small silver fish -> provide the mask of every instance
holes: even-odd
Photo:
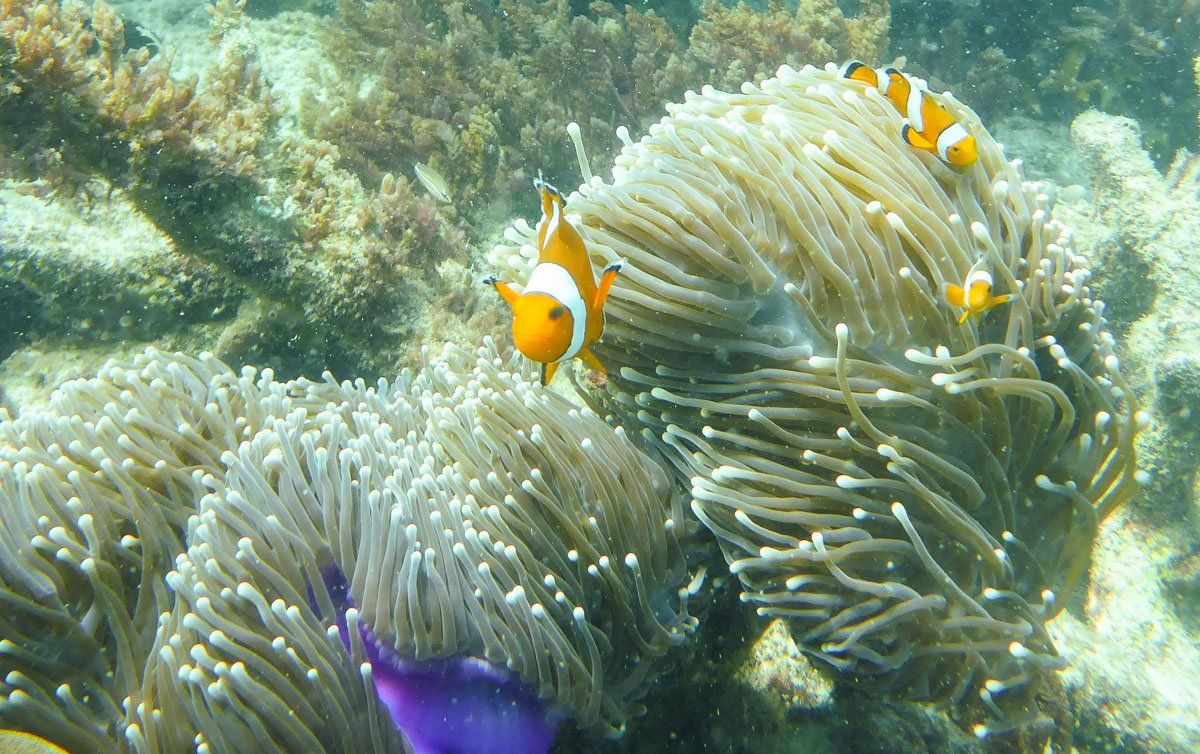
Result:
[[[414,163],[413,168],[418,180],[428,193],[437,201],[443,203],[451,203],[451,197],[448,185],[444,177],[431,167],[423,163]]]

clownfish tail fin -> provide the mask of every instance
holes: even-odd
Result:
[[[625,262],[619,261],[608,266],[604,271],[598,284],[593,307],[593,311],[602,311],[607,298],[618,275],[623,268]]]
[[[901,136],[905,143],[915,148],[931,152],[936,151],[935,145],[915,130],[910,123],[905,123],[902,129]]]

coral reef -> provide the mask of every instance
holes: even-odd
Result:
[[[691,81],[705,83],[720,89],[734,90],[746,81],[758,81],[770,75],[781,64],[799,66],[853,58],[878,61],[885,55],[890,19],[889,4],[880,0],[870,0],[859,4],[857,15],[848,18],[833,0],[805,0],[789,11],[782,4],[770,3],[762,12],[755,12],[743,2],[727,7],[711,0],[702,6],[702,15],[690,32],[685,57],[693,71]],[[679,96],[679,91],[667,91],[660,102]]]
[[[991,720],[976,727],[981,736],[1039,718],[1036,699],[1054,697],[1053,670],[1062,665],[1043,627],[1084,572],[1099,521],[1136,491],[1134,403],[1087,282],[1088,270],[1072,249],[1069,230],[1049,217],[1046,198],[1007,160],[970,111],[950,102],[980,142],[980,163],[963,174],[902,144],[896,112],[877,92],[839,78],[834,68],[781,69],[777,77],[730,95],[708,88],[667,109],[671,115],[617,157],[611,182],[591,181],[567,201],[597,263],[630,262],[611,297],[606,342],[595,351],[611,370],[607,386],[583,395],[665,453],[690,485],[698,517],[719,539],[732,569],[760,614],[790,619],[807,653],[850,678],[918,698],[981,703]],[[1016,302],[962,328],[940,293],[982,259]],[[492,255],[519,280],[531,265],[531,227],[518,221]],[[1031,727],[1033,741],[1057,726]],[[1041,723],[1059,714],[1051,703]]]
[[[1104,527],[1097,543],[1086,602],[1079,614],[1067,611],[1048,626],[1068,663],[1063,679],[1077,720],[1075,742],[1082,750],[1099,754],[1166,754],[1200,748],[1200,727],[1195,712],[1200,706],[1200,694],[1190,679],[1200,672],[1200,657],[1195,638],[1194,607],[1182,604],[1181,595],[1164,579],[1185,540],[1178,531],[1164,530],[1137,520],[1141,505],[1118,512]]]
[[[893,4],[893,51],[922,64],[916,71],[953,90],[990,120],[1013,111],[1066,122],[1089,106],[1141,120],[1147,130],[1148,139],[1157,160],[1166,162],[1174,150],[1196,144],[1195,116],[1200,100],[1185,78],[1194,57],[1200,53],[1200,6],[1193,0],[1053,0],[1031,4],[1014,4],[998,0],[963,2],[953,0],[897,0]]]
[[[480,2],[429,4],[414,0],[363,2],[345,0],[329,31],[338,73],[308,104],[305,118],[313,135],[337,143],[346,164],[367,182],[377,181],[382,173],[407,171],[414,162],[427,162],[447,177],[461,206],[484,212],[487,201],[503,201],[514,181],[522,182],[542,171],[551,180],[573,174],[576,166],[562,130],[569,121],[580,122],[589,154],[607,163],[613,144],[593,139],[595,134],[609,134],[618,126],[641,127],[657,116],[662,103],[703,82],[733,85],[788,61],[798,64],[853,55],[876,56],[885,45],[889,13],[886,2],[863,3],[858,16],[846,17],[833,0],[807,0],[792,12],[774,5],[762,14],[743,4],[728,8],[714,2],[705,3],[686,43],[655,12],[595,1],[579,14],[564,0]]]
[[[1149,394],[1156,408],[1154,421],[1142,443],[1148,467],[1157,472],[1148,499],[1161,501],[1170,507],[1157,512],[1160,519],[1183,514],[1194,472],[1192,453],[1199,435],[1195,418],[1181,412],[1189,398],[1188,387],[1195,379],[1188,373],[1193,354],[1200,352],[1200,282],[1194,273],[1195,239],[1200,232],[1200,204],[1195,158],[1183,152],[1177,159],[1175,167],[1166,177],[1157,171],[1141,143],[1139,126],[1129,119],[1091,111],[1076,118],[1071,133],[1091,170],[1094,199],[1085,209],[1088,220],[1081,219],[1080,226],[1089,230],[1087,251],[1104,273],[1097,286],[1112,293],[1114,319],[1127,331],[1129,380]]]
[[[1200,278],[1192,271],[1200,208],[1200,160],[1173,147],[1195,147],[1197,94],[1182,82],[1199,34],[1195,0],[1048,2],[1020,8],[991,0],[727,2],[219,0],[210,7],[192,0],[0,0],[0,412],[29,411],[0,432],[0,725],[36,730],[75,751],[405,750],[387,687],[422,682],[461,700],[458,657],[412,665],[395,660],[466,643],[534,727],[558,733],[557,751],[610,751],[598,738],[647,705],[619,750],[782,753],[1040,751],[1049,724],[1016,738],[965,736],[946,715],[872,691],[969,703],[950,714],[965,728],[1063,720],[1063,693],[1076,714],[1075,744],[1092,754],[1200,750],[1195,716],[1200,574],[1194,531],[1200,428]],[[615,438],[621,460],[588,467],[574,430],[613,439],[587,412],[538,402],[517,365],[455,352],[412,379],[408,419],[399,420],[388,395],[361,384],[282,382],[183,357],[137,356],[146,343],[296,373],[376,376],[430,357],[422,342],[473,342],[502,328],[475,247],[511,216],[536,171],[560,181],[613,160],[618,125],[652,134],[617,158],[616,178],[571,198],[600,261],[629,257],[602,356],[616,366],[607,384],[579,380],[582,398],[668,460],[719,539],[688,551],[708,566],[702,634],[643,699],[657,656],[692,628],[677,591],[685,577],[676,539],[685,517],[657,469]],[[997,157],[964,176],[895,149],[894,123],[826,78],[788,96],[750,86],[780,65],[854,58],[883,62],[907,53],[914,70],[974,105],[991,125],[1006,113],[1005,154],[1029,157],[1023,173],[1060,184],[1033,186]],[[483,496],[432,459],[485,448],[462,405],[512,390],[527,430],[498,442],[511,477]],[[460,567],[428,518],[370,507],[405,500],[397,486],[471,509],[469,523],[506,521],[506,545]],[[981,253],[1012,275],[1031,318],[1008,307],[959,332],[938,291]],[[618,505],[611,465],[630,466],[643,525],[594,531],[618,520],[590,503]],[[1094,526],[1128,491],[1133,443],[1154,479],[1142,498]],[[452,202],[435,201],[412,179],[414,162],[428,162],[451,179]],[[705,83],[743,94],[737,109],[706,89],[657,127],[661,104]],[[541,489],[534,471],[561,493],[562,519],[522,518]],[[335,505],[312,468],[336,474],[353,466],[352,505]],[[580,540],[595,548],[595,573],[556,571]],[[1134,442],[1133,403],[1101,392],[1134,391],[1151,416]],[[773,169],[796,167],[784,206],[772,202]],[[275,454],[306,465],[304,484],[286,486]],[[1057,388],[1077,414],[1074,424],[1039,404]],[[522,269],[518,224],[496,260]],[[176,409],[151,418],[139,400],[166,391]],[[409,521],[420,527],[420,569],[404,560]],[[11,502],[17,477],[40,515],[20,514]],[[593,628],[586,632],[544,580],[547,573]],[[664,559],[642,557],[641,534],[663,537]],[[663,184],[640,145],[680,173]],[[462,611],[424,611],[450,593],[466,598]],[[1137,121],[1088,112],[1067,132],[1067,117],[1094,105]],[[567,122],[578,121],[586,158],[569,147]],[[560,652],[565,664],[542,667],[540,646]],[[479,621],[472,590],[501,619]],[[543,620],[558,627],[550,639],[525,631]],[[492,727],[493,749],[519,749]],[[496,583],[476,586],[480,560]],[[537,578],[505,570],[514,557]],[[813,106],[819,118],[784,124]],[[342,597],[329,570],[346,574]]]
[[[705,79],[731,80],[785,60],[879,52],[887,31],[887,6],[873,2],[851,17],[827,0],[813,0],[797,10],[706,7],[675,29],[653,12],[596,3],[576,8],[564,2],[489,4],[352,3],[328,19],[325,51],[313,32],[322,21],[308,12],[220,0],[205,15],[186,3],[88,5],[72,0],[11,1],[0,7],[0,122],[4,152],[0,191],[34,232],[6,249],[9,262],[0,269],[0,299],[13,321],[2,351],[69,333],[79,348],[123,337],[161,346],[209,349],[226,360],[272,366],[287,376],[330,368],[341,375],[378,375],[417,358],[421,344],[500,330],[495,301],[482,302],[473,285],[477,262],[468,239],[490,235],[497,215],[508,218],[510,189],[543,168],[551,176],[573,169],[562,126],[579,119],[589,135],[648,121],[663,99]],[[115,274],[115,260],[78,245],[55,247],[42,265],[40,240],[99,224],[102,246],[156,248],[134,274]],[[451,178],[455,203],[435,202],[406,177],[415,161],[428,162]],[[47,274],[53,266],[77,270],[70,277]],[[207,43],[198,16],[212,16]],[[286,36],[293,35],[306,54],[297,57]],[[588,144],[603,159],[611,144]],[[142,20],[126,25],[117,11]]]
[[[1140,126],[1127,118],[1090,111],[1076,118],[1070,130],[1089,170],[1094,197],[1087,201],[1060,202],[1060,213],[1079,229],[1079,246],[1096,263],[1098,285],[1114,302],[1110,312],[1113,326],[1128,333],[1122,340],[1123,358],[1129,379],[1152,407],[1150,424],[1138,439],[1139,454],[1155,476],[1143,495],[1103,527],[1084,602],[1078,610],[1060,616],[1049,628],[1071,663],[1065,677],[1068,694],[1080,720],[1077,742],[1094,752],[1171,752],[1196,750],[1200,744],[1195,712],[1200,703],[1190,679],[1200,671],[1196,642],[1198,583],[1196,563],[1197,456],[1200,451],[1200,422],[1196,414],[1200,336],[1196,296],[1200,293],[1200,281],[1195,272],[1196,237],[1200,232],[1200,175],[1195,156],[1181,152],[1166,175],[1157,171],[1143,144]]]
[[[781,717],[798,710],[813,710],[830,704],[833,691],[832,683],[820,674],[800,651],[790,633],[786,621],[776,618],[768,626],[751,647],[745,663],[739,668],[735,678],[766,698]]]
[[[0,422],[0,598],[6,606],[0,625],[0,726],[29,730],[75,751],[241,751],[401,751],[403,746],[374,688],[397,661],[469,657],[521,679],[540,714],[564,714],[582,725],[617,734],[653,672],[653,660],[692,631],[679,535],[687,528],[679,499],[662,470],[596,417],[535,386],[518,364],[485,347],[473,354],[451,347],[419,373],[405,373],[394,383],[276,382],[269,370],[235,373],[207,354],[198,359],[150,351],[128,364],[108,364],[96,378],[63,384],[47,408]],[[327,587],[329,567],[345,575],[351,609]]]
[[[0,225],[0,278],[7,287],[0,295],[6,309],[5,340],[0,346],[0,357],[5,357],[24,342],[49,336],[102,343],[123,339],[154,339],[234,318],[245,293],[202,261],[174,252],[166,240],[120,196],[99,202],[81,214],[70,199],[49,200],[37,194],[45,185],[33,181],[14,183],[2,194],[7,221]]]
[[[242,289],[242,308],[230,337],[220,342],[223,356],[236,359],[285,354],[287,372],[328,367],[369,375],[383,372],[413,348],[405,339],[413,336],[438,278],[434,263],[463,247],[466,240],[440,208],[413,193],[406,180],[382,176],[372,191],[340,167],[337,147],[281,131],[281,120],[266,87],[253,45],[246,40],[241,3],[219,3],[214,14],[214,61],[203,86],[171,77],[166,52],[126,51],[125,27],[109,6],[49,1],[35,3],[7,2],[0,6],[0,110],[11,177],[46,179],[48,159],[72,194],[100,188],[119,192],[168,239],[176,255],[188,258],[192,273],[214,281],[200,287]],[[40,293],[49,307],[66,296],[64,287],[25,278],[26,266],[4,282]],[[213,308],[205,297],[185,296],[186,320],[205,320]],[[110,309],[110,302],[86,297],[75,299],[75,312]],[[126,287],[126,295],[137,297],[136,279]],[[86,290],[101,290],[102,281],[90,280]]]

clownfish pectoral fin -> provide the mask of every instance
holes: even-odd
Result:
[[[542,363],[541,374],[541,383],[543,386],[547,386],[553,378],[559,366],[559,362]]]
[[[960,317],[957,324],[961,325],[965,324],[968,319],[972,314],[972,310],[966,309]]]
[[[501,282],[492,275],[482,280],[483,284],[491,285],[495,288],[501,297],[510,308],[512,307],[519,296],[517,292],[510,287],[507,283]]]
[[[911,124],[906,123],[903,127],[901,135],[903,140],[912,147],[925,151],[936,152],[935,145],[915,130]]]
[[[962,287],[954,284],[948,284],[946,290],[946,299],[952,306],[959,307],[965,306],[965,292]]]
[[[1014,294],[1005,294],[993,297],[989,303],[989,308],[995,307],[1006,303],[1014,298]]]
[[[590,349],[591,348],[585,346],[577,355],[586,364],[593,369],[603,374],[607,375],[607,370],[600,361]]]
[[[592,311],[601,312],[618,274],[623,269],[624,261],[611,264],[604,271],[598,284]]]

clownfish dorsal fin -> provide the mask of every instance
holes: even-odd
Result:
[[[550,242],[565,224],[563,219],[564,211],[564,205],[561,193],[553,186],[544,181],[539,171],[539,176],[534,182],[535,188],[539,193],[543,215],[538,226],[539,251],[544,252],[549,246]]]
[[[552,185],[543,180],[539,171],[539,176],[534,181],[534,187],[538,191],[544,217],[549,218],[553,216],[556,205],[561,213],[563,205],[563,201],[561,193]]]
[[[915,148],[931,152],[935,151],[935,145],[915,130],[910,123],[905,123],[902,129],[901,136],[906,143]]]

